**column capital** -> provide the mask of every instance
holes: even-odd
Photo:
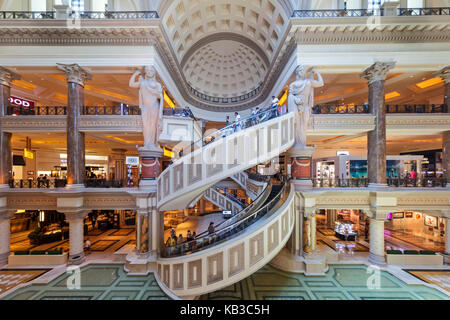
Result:
[[[390,70],[395,67],[396,62],[378,62],[380,61],[376,62],[360,74],[360,77],[367,80],[370,84],[377,81],[384,81],[389,70]]]
[[[450,65],[449,65],[439,71],[435,74],[436,77],[440,77],[446,84],[450,83]]]
[[[85,218],[91,210],[75,210],[73,211],[63,211],[67,221],[68,220],[70,223],[70,220],[80,220]],[[60,211],[59,209],[58,211]]]
[[[15,72],[9,69],[2,67],[0,67],[0,85],[3,85],[9,87],[11,86],[11,82],[14,80],[20,80],[21,78],[21,76]]]
[[[67,82],[70,82],[78,84],[84,87],[85,81],[87,80],[91,80],[92,76],[90,72],[76,64],[63,64],[57,63],[58,69],[63,70],[61,71],[65,72],[67,78]]]

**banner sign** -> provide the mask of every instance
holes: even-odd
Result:
[[[11,96],[10,96],[9,100],[11,104],[11,105],[19,107],[32,108],[34,108],[34,102],[32,101],[17,97]]]

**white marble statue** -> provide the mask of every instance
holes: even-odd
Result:
[[[153,149],[158,148],[158,139],[161,129],[163,109],[163,92],[161,84],[156,81],[156,69],[152,66],[145,66],[142,71],[136,71],[132,76],[129,83],[129,86],[135,88],[139,88],[139,106],[141,110],[141,115],[143,124],[144,146],[145,149]],[[136,75],[140,76],[136,82]]]
[[[302,147],[306,147],[306,140],[307,130],[312,112],[312,108],[314,105],[314,88],[322,87],[324,84],[322,77],[314,67],[307,67],[303,65],[299,65],[296,70],[296,81],[291,84],[289,89],[288,104],[291,111],[294,107],[295,117],[295,145]],[[316,80],[314,75],[318,76]]]

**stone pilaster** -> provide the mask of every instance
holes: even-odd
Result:
[[[450,218],[446,218],[446,226],[445,233],[446,231],[445,244],[445,250],[446,254],[450,256]]]
[[[70,245],[69,256],[69,265],[77,265],[81,264],[85,261],[84,246],[84,219],[87,215],[89,211],[83,210],[79,211],[66,211],[64,212],[66,219],[69,223],[69,241]]]
[[[0,67],[0,186],[7,187],[9,181],[12,177],[12,162],[11,141],[12,133],[4,132],[1,124],[1,120],[7,113],[7,109],[10,103],[9,101],[10,97],[10,90],[11,84],[13,80],[18,80],[22,77],[20,75],[6,68]]]
[[[384,220],[379,220],[372,218],[370,220],[370,243],[369,262],[373,264],[380,265],[384,265],[386,262],[385,257],[384,234]]]
[[[0,268],[8,263],[8,259],[10,252],[10,219],[14,216],[14,211],[8,210],[0,211]]]
[[[369,95],[368,102],[370,107],[370,111],[375,117],[375,129],[368,132],[367,156],[368,170],[368,176],[369,184],[376,186],[386,186],[386,125],[385,102],[385,91],[384,84],[388,71],[392,69],[395,65],[395,62],[376,62],[362,73],[360,76],[368,81],[369,89]]]
[[[444,173],[448,181],[450,182],[450,130],[443,133],[443,157],[442,161]],[[442,78],[444,82],[444,98],[445,112],[450,113],[450,66],[449,66],[439,71],[436,75]]]
[[[63,64],[58,64],[58,68],[66,73],[68,85],[67,123],[67,180],[68,188],[79,187],[84,186],[85,172],[85,137],[84,132],[80,132],[79,128],[80,116],[82,112],[84,104],[84,85],[86,80],[90,80],[92,77],[90,73],[76,64],[67,65]]]
[[[294,205],[295,215],[294,213],[295,218],[295,222],[294,229],[291,236],[290,240],[288,242],[287,246],[290,252],[294,255],[299,256],[303,256],[303,245],[304,241],[303,237],[304,223],[304,206],[302,205],[302,201],[301,196],[297,194],[294,199],[295,203]]]

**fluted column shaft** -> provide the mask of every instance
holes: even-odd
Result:
[[[361,77],[367,80],[369,84],[369,91],[368,102],[370,107],[370,111],[375,117],[375,126],[374,130],[368,132],[367,137],[368,142],[367,147],[368,179],[370,184],[381,185],[386,185],[386,125],[385,102],[385,91],[384,84],[386,77],[388,71],[394,67],[395,63],[388,63],[376,62],[362,73]]]
[[[370,243],[369,258],[369,262],[375,264],[384,264],[385,260],[384,249],[385,249],[384,242],[384,221],[382,220],[370,219]]]

